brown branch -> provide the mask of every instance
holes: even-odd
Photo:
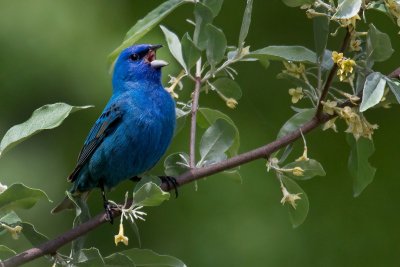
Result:
[[[400,79],[400,67],[398,68],[388,75],[386,75],[390,78],[395,78]]]
[[[308,122],[303,125],[297,130],[286,135],[266,145],[241,154],[218,163],[203,167],[191,169],[183,174],[176,178],[178,185],[180,186],[205,177],[239,166],[258,159],[267,158],[273,153],[302,137],[301,133],[306,134],[331,119],[337,116],[321,113],[318,117],[317,115]],[[105,212],[94,217],[88,221],[58,236],[52,240],[50,240],[37,247],[29,249],[1,262],[0,267],[8,267],[17,266],[31,261],[42,256],[50,254],[55,254],[58,249],[75,239],[88,233],[107,221]],[[400,72],[400,67],[397,70],[388,75],[388,77],[397,77],[397,73]],[[355,105],[349,101],[347,101],[339,107],[349,106]],[[120,211],[113,209],[113,216],[116,217],[120,216]],[[166,191],[170,190],[167,184],[163,183],[161,188]]]
[[[338,68],[337,64],[334,63],[333,67],[332,68],[329,73],[323,89],[319,100],[317,109],[316,116],[319,117],[322,115],[323,104],[321,103],[325,100],[328,93],[329,89],[336,74]],[[349,30],[350,29],[347,29],[346,34],[344,38],[340,49],[339,52],[343,53],[349,45],[351,34]]]

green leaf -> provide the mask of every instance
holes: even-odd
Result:
[[[332,59],[332,51],[325,49],[325,50],[323,54],[321,65],[322,69],[326,71],[331,69],[333,67],[334,63]]]
[[[369,55],[369,60],[372,60],[374,62],[381,62],[386,60],[390,58],[394,51],[391,44],[390,38],[387,34],[380,31],[372,24],[370,24],[369,27],[367,42],[367,55]]]
[[[214,17],[216,17],[219,13],[221,9],[223,2],[223,0],[204,0],[203,3],[206,6],[212,11]]]
[[[301,6],[305,4],[311,4],[316,1],[314,0],[282,0],[282,2],[286,5],[290,7],[297,7]]]
[[[159,186],[152,182],[149,182],[145,184],[135,192],[133,194],[133,199],[134,203],[138,206],[158,206],[164,201],[169,199],[170,195],[168,192],[164,192]]]
[[[225,153],[232,145],[234,141],[235,134],[235,130],[233,126],[228,122],[222,119],[218,119],[206,130],[201,139],[200,144],[200,151],[201,159],[199,163],[199,167],[208,165],[213,164],[222,160],[226,159]]]
[[[253,0],[247,0],[246,8],[245,8],[242,21],[239,37],[238,48],[238,50],[241,50],[243,47],[250,27],[252,10]]]
[[[187,154],[182,152],[178,152],[170,155],[166,158],[164,162],[165,174],[169,176],[176,177],[182,174],[188,170],[190,169],[189,158]]]
[[[143,18],[136,23],[127,33],[125,38],[121,45],[114,50],[108,57],[108,62],[111,69],[113,64],[122,50],[134,44],[152,29],[169,14],[178,7],[183,4],[192,1],[180,0],[169,0],[164,2],[156,8],[154,9]]]
[[[347,19],[356,16],[361,8],[362,0],[338,0],[338,5],[337,10],[333,17],[333,18],[338,19]]]
[[[46,105],[39,108],[34,111],[29,119],[23,123],[16,125],[9,129],[1,141],[0,146],[0,156],[2,156],[5,152],[19,143],[43,130],[52,129],[58,126],[72,113],[79,110],[86,109],[93,106],[71,106],[67,104],[63,103],[55,103]]]
[[[127,256],[121,253],[115,253],[113,254],[103,258],[105,262],[105,264],[109,267],[113,266],[114,267],[120,266],[123,267],[136,267],[136,266],[132,260]]]
[[[188,33],[187,34],[186,32],[181,41],[183,59],[187,67],[186,71],[190,73],[190,69],[194,66],[196,62],[200,57],[201,54],[200,51],[195,45]]]
[[[16,253],[14,250],[13,250],[3,245],[0,245],[0,260],[4,260],[9,258],[17,254]]]
[[[22,222],[21,224],[22,228],[23,228],[21,233],[25,236],[25,237],[32,245],[36,247],[40,245],[49,240],[48,237],[36,230],[36,228],[30,223],[26,222]]]
[[[368,4],[367,7],[369,9],[375,10],[379,12],[383,13],[389,16],[388,11],[384,3],[383,3],[372,2]]]
[[[165,26],[161,25],[160,26],[165,36],[169,49],[171,53],[181,66],[185,69],[187,69],[187,67],[183,58],[182,51],[182,47],[180,41],[176,35],[176,34],[167,29]]]
[[[236,100],[239,100],[242,96],[242,92],[240,87],[237,82],[231,79],[223,77],[218,79],[212,83],[212,85],[215,89],[218,92],[227,98],[232,98]]]
[[[282,181],[289,193],[294,194],[300,194],[301,199],[300,200],[296,200],[296,208],[293,208],[291,205],[287,204],[286,205],[288,208],[290,219],[293,227],[295,228],[301,225],[305,220],[308,214],[309,208],[309,201],[307,195],[304,191],[296,182],[289,178],[285,176],[281,176]]]
[[[21,224],[21,220],[17,214],[13,211],[10,211],[0,218],[0,223],[2,223],[11,226],[15,227],[13,226],[19,225]]]
[[[250,58],[256,58],[272,60],[278,60],[283,61],[281,60],[300,62],[306,62],[314,64],[318,63],[317,62],[317,55],[312,51],[304,47],[300,46],[270,46],[251,52],[245,57]]]
[[[176,113],[176,123],[174,132],[174,136],[175,136],[184,128],[186,121],[187,115],[191,113],[191,110],[185,110],[178,108],[175,109]]]
[[[353,193],[354,197],[359,196],[364,189],[372,182],[377,168],[371,166],[368,160],[375,150],[374,145],[372,140],[364,138],[359,138],[357,141],[351,134],[347,134],[347,141],[351,148],[348,164],[349,169],[350,173],[353,178]]]
[[[51,201],[46,194],[46,193],[41,190],[28,187],[22,184],[13,184],[4,191],[4,192],[0,194],[0,212],[6,212],[11,210],[20,209],[30,209],[36,204],[38,200],[43,199],[48,200],[50,203]]]
[[[241,183],[242,183],[243,180],[238,168],[235,169],[227,170],[219,173],[219,175],[221,175],[230,179],[236,182]]]
[[[227,45],[227,41],[223,32],[223,31],[216,27],[208,23],[207,28],[207,37],[208,37],[206,53],[208,62],[210,63],[212,70],[224,57]]]
[[[396,99],[398,102],[399,104],[400,102],[400,83],[398,81],[394,81],[389,79],[387,79],[387,84],[388,82],[389,87],[394,95],[395,95]]]
[[[140,249],[135,248],[127,250],[120,252],[120,253],[129,257],[134,263],[136,267],[141,267],[145,266],[150,267],[186,267],[186,265],[180,260],[172,256],[166,255],[161,255],[156,253],[151,250],[145,249]]]
[[[366,81],[364,87],[362,101],[360,107],[360,112],[363,112],[376,105],[380,102],[383,96],[386,83],[386,81],[381,73],[375,72],[373,72],[367,76]]]
[[[89,249],[82,249],[80,254],[79,257],[77,266],[82,267],[80,266],[91,267],[95,267],[105,266],[105,263],[102,256],[97,248],[91,248]]]
[[[235,136],[234,141],[232,145],[229,149],[228,152],[230,156],[234,156],[237,155],[240,144],[240,140],[239,131],[238,129],[230,117],[223,113],[217,110],[208,108],[199,108],[197,121],[198,125],[202,128],[207,128],[211,125],[215,123],[215,121],[219,119],[223,119],[233,126],[235,130]]]
[[[193,41],[196,46],[202,51],[207,48],[207,43],[208,39],[207,34],[207,24],[211,23],[213,19],[213,14],[211,10],[206,6],[200,2],[197,2],[194,10],[195,22],[195,28],[193,37]]]
[[[134,192],[138,191],[141,187],[149,182],[151,182],[157,185],[158,186],[160,186],[162,183],[161,179],[159,177],[152,175],[145,175],[141,177],[140,181],[136,183],[135,187]]]
[[[313,25],[314,39],[315,49],[319,60],[322,60],[321,56],[322,57],[326,48],[329,32],[329,25],[330,19],[326,16],[318,16],[313,18]],[[325,10],[321,7],[319,7],[315,9],[318,12],[322,12]]]
[[[304,110],[296,114],[289,119],[282,127],[279,132],[277,137],[278,139],[288,134],[297,130],[305,123],[311,120],[312,118],[315,114],[315,109],[304,109]]]
[[[285,169],[291,169],[297,167],[301,167],[304,171],[304,172],[303,176],[296,176],[291,173],[285,173],[285,174],[294,179],[299,180],[307,180],[312,178],[315,176],[325,176],[326,174],[321,164],[317,161],[313,159],[310,159],[306,161],[300,161],[292,162],[283,167]]]

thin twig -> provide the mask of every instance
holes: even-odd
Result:
[[[197,114],[198,108],[199,98],[201,83],[201,58],[197,61],[196,65],[195,86],[194,92],[193,92],[192,96],[193,102],[192,100],[191,117],[190,142],[189,156],[189,160],[190,168],[195,168],[196,161],[195,157],[196,155],[195,151],[196,137],[196,130]]]
[[[329,89],[336,74],[338,68],[337,64],[334,64],[330,72],[326,81],[319,100],[316,115],[317,118],[321,117],[323,106],[322,101],[324,101],[328,93]],[[351,34],[349,30],[350,29],[347,29],[346,34],[342,43],[342,45],[340,49],[340,52],[344,52],[348,46],[350,41]]]

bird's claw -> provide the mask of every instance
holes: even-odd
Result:
[[[178,187],[179,185],[176,179],[177,178],[175,178],[171,176],[160,176],[159,178],[161,179],[162,183],[166,183],[167,185],[168,190],[170,190],[174,189],[175,193],[175,196],[177,199],[178,195]]]
[[[106,220],[110,222],[112,225],[113,223],[113,216],[111,204],[107,201],[108,202],[104,202],[104,207],[106,214]]]

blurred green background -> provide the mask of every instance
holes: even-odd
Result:
[[[400,241],[398,197],[400,184],[398,122],[399,106],[388,109],[370,110],[367,114],[370,121],[380,125],[374,136],[376,151],[370,162],[378,169],[373,183],[357,198],[352,198],[352,180],[347,170],[348,148],[343,133],[324,132],[317,130],[307,136],[310,157],[319,159],[328,175],[300,183],[310,199],[310,213],[305,223],[296,229],[292,229],[286,209],[280,204],[281,194],[279,185],[273,175],[266,172],[265,161],[258,161],[242,166],[243,183],[240,184],[217,175],[201,181],[197,193],[192,183],[180,189],[180,197],[155,208],[149,208],[146,222],[139,222],[143,248],[150,248],[159,253],[174,255],[191,266],[400,266]],[[73,168],[83,140],[111,94],[110,78],[106,66],[106,57],[122,40],[126,32],[135,22],[162,2],[153,0],[88,1],[16,0],[0,0],[0,136],[4,134],[8,128],[27,119],[33,110],[47,103],[64,102],[74,105],[94,104],[96,108],[73,114],[60,128],[44,132],[13,149],[0,160],[0,181],[4,184],[22,182],[29,186],[44,189],[55,203],[63,198],[65,190],[70,186],[65,179]],[[257,63],[241,63],[236,67],[240,74],[237,79],[243,90],[244,95],[236,110],[229,110],[222,101],[211,94],[200,98],[201,105],[218,108],[232,117],[241,131],[241,152],[247,151],[273,140],[282,124],[292,115],[288,90],[291,86],[288,82],[275,79],[283,65],[274,62],[267,70]],[[255,0],[252,21],[247,43],[254,49],[272,45],[302,45],[313,49],[312,24],[301,10],[286,7],[279,0],[261,1]],[[54,204],[41,202],[34,209],[18,212],[22,218],[35,224],[39,230],[52,237],[70,228],[73,220],[73,213],[64,213],[53,216],[48,213]],[[229,44],[236,44],[245,0],[226,0],[215,24],[224,29]],[[118,225],[105,224],[88,235],[86,247],[98,247],[104,256],[124,248],[122,244],[115,248],[114,239]],[[184,5],[161,23],[181,36],[192,27],[184,20],[192,17],[192,5]],[[389,33],[395,50],[400,45],[397,27],[385,16],[370,11],[366,16],[381,30]],[[161,49],[158,56],[172,63],[164,70],[164,83],[168,80],[167,74],[176,75],[180,69],[166,49]],[[175,138],[169,152],[188,151],[187,128]],[[386,74],[399,65],[399,51],[389,61],[376,65],[379,71]],[[0,241],[19,251],[28,248],[29,244],[22,238],[18,242],[2,236]],[[126,190],[134,188],[130,182],[123,184],[110,194],[111,199],[121,201]],[[156,27],[142,41],[165,44],[160,29]],[[89,203],[93,214],[102,210],[99,191],[91,195]],[[49,266],[50,262],[40,259],[26,266]],[[128,231],[131,246],[139,245],[132,231]],[[302,144],[297,142],[293,157],[301,155]],[[339,46],[339,37],[328,44],[332,50]],[[187,82],[184,95],[188,95],[193,85]],[[162,163],[152,173],[162,173]],[[346,128],[340,125],[341,132]]]

